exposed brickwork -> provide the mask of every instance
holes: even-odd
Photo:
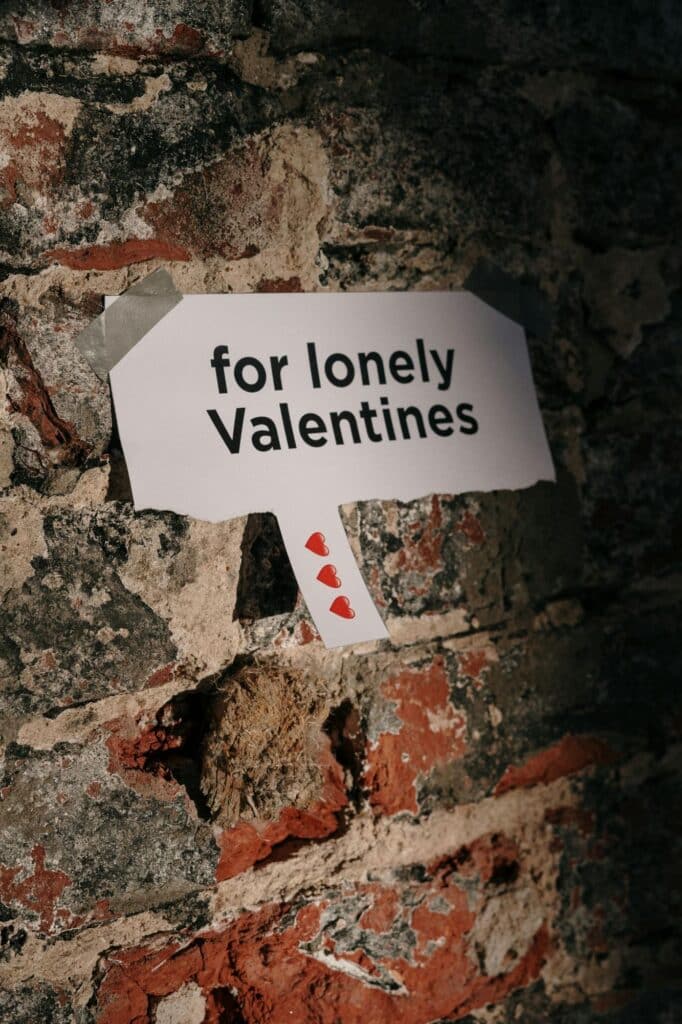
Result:
[[[669,1024],[680,1016],[679,809],[680,541],[680,234],[679,14],[664,3],[530,5],[296,0],[194,4],[184,0],[16,1],[0,10],[0,933],[0,1021],[15,1024],[344,1024],[403,1021],[407,1024]],[[133,513],[107,385],[94,375],[72,343],[103,303],[161,265],[184,292],[469,288],[526,326],[539,398],[558,472],[557,482],[513,493],[447,495],[346,505],[342,513],[370,589],[389,627],[390,641],[326,652],[299,596],[272,516],[211,525],[160,512]]]
[[[390,727],[386,732],[379,732],[367,750],[367,764],[363,781],[369,792],[369,804],[380,813],[393,814],[403,810],[418,813],[416,779],[427,774],[432,768],[460,758],[466,749],[466,719],[454,709],[449,698],[448,680],[442,659],[438,658],[421,670],[405,670],[383,683],[379,693],[393,705],[393,712],[400,722],[399,732]]]
[[[222,932],[206,933],[188,945],[118,951],[113,961],[104,963],[105,975],[100,989],[98,1019],[113,1024],[136,1020],[149,1022],[156,1001],[192,982],[204,992],[208,1020],[218,1019],[208,1008],[220,1000],[221,989],[228,988],[235,996],[243,1014],[255,1022],[285,1021],[294,1016],[328,1022],[342,1020],[358,1024],[369,1014],[372,1020],[387,1021],[397,1010],[408,1024],[447,1014],[462,1017],[472,1009],[503,1000],[507,994],[535,980],[552,953],[549,929],[534,905],[531,925],[520,927],[515,948],[506,950],[504,963],[494,965],[492,975],[469,946],[475,933],[477,885],[486,882],[501,890],[500,904],[515,899],[505,881],[475,878],[466,889],[458,885],[457,869],[447,862],[419,881],[357,887],[322,893],[317,900],[302,907],[267,907],[255,914],[242,915],[239,922]]]

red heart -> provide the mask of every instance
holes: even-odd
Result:
[[[320,571],[317,576],[317,579],[324,584],[330,587],[337,588],[341,587],[341,581],[337,575],[335,566],[327,563]]]
[[[351,619],[355,617],[355,612],[351,606],[349,600],[346,596],[338,596],[331,605],[329,610],[333,613],[347,619]]]
[[[325,542],[325,536],[320,532],[313,532],[305,543],[306,548],[316,554],[323,557],[329,554],[329,550]]]

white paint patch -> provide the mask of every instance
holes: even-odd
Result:
[[[529,888],[511,890],[496,897],[491,897],[477,915],[474,925],[468,935],[468,945],[472,959],[476,962],[482,957],[484,973],[492,978],[508,973],[528,951],[535,936],[545,919],[546,909],[542,903],[537,888]]]
[[[156,1009],[154,1020],[155,1024],[200,1024],[204,1021],[206,1008],[204,995],[196,983],[190,982],[160,1001]]]

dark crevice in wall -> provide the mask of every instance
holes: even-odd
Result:
[[[220,1024],[247,1024],[247,1020],[242,1011],[242,1007],[233,993],[226,987],[212,989],[210,996],[211,1010],[217,1015],[213,1018]]]
[[[251,16],[251,23],[253,28],[269,32],[271,28],[271,24],[267,9],[267,3],[263,0],[253,0]]]
[[[200,690],[181,692],[163,706],[157,714],[155,730],[159,733],[159,748],[150,751],[144,758],[141,770],[153,774],[168,776],[184,788],[189,798],[194,805],[200,820],[211,821],[212,814],[200,788],[203,742],[209,715],[210,697]]]
[[[75,700],[67,705],[55,705],[40,712],[41,716],[48,720],[54,720],[58,718],[63,714],[67,712],[71,712],[75,710],[97,702],[102,698],[99,695],[94,697],[78,701]]]
[[[346,833],[348,826],[339,813],[339,825],[334,831],[327,835],[320,837],[310,837],[302,838],[291,836],[273,845],[271,852],[266,856],[254,863],[253,867],[254,871],[259,871],[275,863],[281,863],[294,857],[301,849],[313,847],[336,841]]]
[[[51,61],[58,60],[65,64],[80,60],[90,61],[99,54],[107,56],[117,56],[116,47],[58,46],[54,46],[48,43],[22,42],[6,37],[0,37],[0,50],[12,49],[22,58],[25,54],[31,58],[36,57],[43,62],[48,57]],[[188,63],[194,66],[204,65],[208,67],[225,66],[227,58],[224,54],[208,54],[204,53],[194,54],[183,51],[161,50],[151,53],[140,47],[137,53],[135,47],[131,47],[129,59],[138,62],[140,71],[155,70],[159,65]],[[244,33],[234,33],[233,40],[248,38]]]
[[[358,710],[348,698],[330,712],[323,726],[323,731],[329,736],[332,753],[346,773],[349,780],[348,795],[352,806],[358,811],[365,796],[365,791],[361,783],[363,773],[366,738]]]
[[[298,588],[287,554],[276,517],[270,513],[249,515],[242,542],[242,558],[233,619],[243,621],[252,621],[293,611],[296,603]]]
[[[42,268],[16,265],[4,262],[0,262],[0,284],[8,278],[12,276],[19,275],[29,278],[34,277],[42,272]]]
[[[129,476],[121,444],[113,401],[111,406],[112,424],[112,431],[110,443],[107,451],[110,467],[110,471],[106,501],[128,502],[132,504],[133,498]]]
[[[0,903],[0,948],[0,961],[7,960],[20,953],[28,937],[27,931],[13,923],[14,916],[10,909],[4,904]]]
[[[266,31],[272,38],[267,54],[282,59],[303,51],[310,51],[327,60],[352,58],[358,54],[392,61],[414,71],[436,77],[443,76],[466,79],[490,69],[512,74],[527,73],[537,77],[546,74],[589,74],[607,90],[630,86],[660,85],[678,91],[680,82],[679,73],[669,68],[608,66],[587,55],[575,57],[558,55],[546,63],[538,56],[512,55],[493,50],[476,54],[472,48],[454,54],[443,51],[442,44],[434,48],[424,45],[415,48],[409,34],[389,46],[378,28],[359,34],[335,35],[333,41],[317,38],[303,38],[287,45],[279,45],[267,2],[256,0],[251,17],[251,31],[237,28],[232,34],[233,42],[248,39],[254,30]],[[98,54],[115,55],[116,47],[55,46],[39,42],[20,42],[4,35],[0,40],[0,50],[11,51],[23,62],[35,60],[38,68],[48,60],[65,66],[78,61],[91,61]],[[131,52],[130,56],[139,63],[139,73],[152,74],[160,67],[186,64],[199,69],[227,71],[237,84],[243,81],[230,66],[230,53],[193,53],[169,50],[150,53],[140,48],[139,53]],[[84,83],[77,76],[64,73],[50,84],[57,91],[69,79],[79,86]],[[11,95],[16,93],[13,68],[6,84]],[[31,75],[36,75],[36,68],[30,68]]]

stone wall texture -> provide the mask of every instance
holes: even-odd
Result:
[[[0,718],[3,752],[0,786],[0,1021],[4,1024],[392,1024],[673,1024],[680,1019],[680,679],[682,380],[680,356],[681,94],[682,16],[669,0],[488,0],[148,0],[17,0],[0,4]],[[106,386],[81,359],[73,341],[103,303],[161,265],[187,293],[469,288],[524,323],[559,481],[520,491],[363,503],[342,510],[364,574],[389,627],[391,641],[326,651],[301,601],[273,518],[260,515],[213,525],[165,513],[134,513]]]

